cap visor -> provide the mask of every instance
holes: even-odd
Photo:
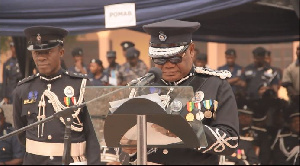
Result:
[[[171,47],[165,48],[149,47],[149,56],[152,58],[158,58],[169,57],[174,56],[180,54],[186,50],[189,46],[190,45],[184,45],[186,46]]]

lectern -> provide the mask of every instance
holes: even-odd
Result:
[[[96,102],[88,102],[87,106],[94,122],[94,126],[97,126],[94,120],[98,118],[106,119],[103,128],[96,129],[98,139],[104,139],[107,147],[137,147],[137,164],[146,164],[147,160],[147,148],[199,148],[208,146],[201,121],[194,119],[188,119],[186,114],[196,114],[198,110],[187,110],[187,103],[190,103],[194,95],[192,87],[188,86],[165,86],[161,87],[155,86],[147,86],[143,87],[86,87],[85,100],[88,101],[98,98]],[[156,130],[155,125],[159,125],[172,133],[176,135],[176,137],[170,137]],[[120,141],[125,136],[131,142],[138,142],[135,144],[121,144]],[[103,132],[104,136],[99,132]]]

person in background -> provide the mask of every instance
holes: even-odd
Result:
[[[68,71],[71,72],[75,73],[88,74],[89,70],[88,72],[88,67],[84,64],[83,59],[84,54],[82,48],[77,47],[72,50],[72,54],[74,61],[74,66],[69,68]]]
[[[148,69],[146,65],[141,60],[140,62],[138,56],[139,58],[140,51],[136,50],[133,46],[126,51],[126,58],[127,62],[123,64],[120,68],[118,76],[118,84],[119,86],[123,86],[135,79],[143,76],[147,73]]]
[[[225,65],[218,68],[218,70],[227,70],[231,72],[232,76],[231,78],[227,79],[233,90],[234,94],[241,93],[242,93],[242,89],[241,84],[242,86],[241,76],[243,71],[242,67],[236,64],[236,59],[237,57],[235,49],[230,48],[225,51],[226,64]]]
[[[238,106],[240,107],[239,112],[240,112],[239,116],[240,128],[240,136],[243,137],[249,137],[253,138],[253,145],[254,151],[259,160],[261,164],[266,165],[264,164],[269,164],[270,158],[270,141],[271,139],[268,134],[267,129],[263,126],[256,126],[256,123],[264,121],[266,118],[266,116],[263,109],[257,101],[249,100],[245,100],[245,102],[244,106]],[[238,104],[239,105],[242,103]],[[244,113],[249,113],[247,114]]]
[[[123,53],[123,56],[126,57],[126,53],[127,49],[132,48],[130,47],[135,47],[135,44],[133,42],[129,41],[124,41],[119,45],[121,45]]]
[[[89,69],[91,74],[89,75],[91,75],[89,79],[91,81],[91,85],[94,86],[105,86],[109,85],[109,76],[108,74],[104,72],[104,68],[102,64],[102,61],[98,59],[92,59],[89,65]]]
[[[121,66],[117,63],[116,62],[116,51],[107,51],[106,58],[107,56],[107,60],[109,64],[108,68],[107,68],[103,71],[109,75],[109,84],[113,85],[117,85],[117,77],[120,67]]]
[[[17,136],[13,136],[1,141],[0,142],[0,165],[21,165],[23,161],[23,158],[25,153],[25,149],[19,142]],[[0,137],[1,137],[12,132],[13,131],[12,124],[6,122],[6,119],[4,114],[4,110],[0,107]]]
[[[225,163],[221,163],[220,165],[230,164],[231,165],[256,165],[260,164],[258,157],[255,153],[254,149],[254,135],[248,133],[248,131],[252,123],[252,119],[253,111],[248,107],[247,103],[245,103],[241,101],[237,101],[239,117],[240,131],[240,140],[238,148],[233,154],[229,156],[225,156]]]
[[[293,105],[291,105],[288,112],[285,117],[286,117],[288,124],[286,127],[284,127],[278,131],[273,143],[271,147],[272,151],[272,159],[271,164],[276,165],[299,165],[300,154],[300,150],[299,139],[300,141],[299,132],[300,119],[299,106]]]
[[[265,61],[266,49],[262,47],[258,47],[253,50],[253,54],[254,62],[246,67],[245,66],[245,71],[242,75],[241,80],[242,80],[241,85],[246,88],[246,94],[248,99],[258,99],[259,97],[258,91],[262,84],[273,89],[276,93],[278,89],[279,80],[277,78],[277,72],[275,71],[267,65]]]
[[[265,58],[265,61],[270,68],[272,68],[276,73],[277,71],[277,78],[279,81],[278,88],[280,88],[281,84],[282,77],[283,75],[283,71],[279,68],[275,67],[271,65],[272,62],[271,51],[267,51]]]
[[[3,74],[2,95],[4,103],[9,104],[10,104],[13,102],[12,93],[15,88],[16,87],[18,82],[22,77],[22,75],[19,68],[19,65],[16,53],[16,49],[14,44],[12,41],[10,44],[10,48],[12,53],[10,58],[3,64]]]
[[[300,49],[298,45],[296,52],[297,58],[297,59],[286,68],[284,69],[282,82],[282,86],[284,86],[287,90],[290,101],[296,105],[299,105],[299,97],[300,93],[299,84],[300,84],[299,79],[300,75],[299,71],[300,55]]]
[[[208,67],[207,62],[207,55],[204,53],[198,53],[200,54],[196,54],[196,56],[194,58],[194,65],[197,67]]]

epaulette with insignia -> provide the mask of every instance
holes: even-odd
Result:
[[[230,78],[232,76],[231,72],[230,72],[227,70],[214,70],[209,68],[203,67],[195,67],[195,71],[196,73],[210,75],[220,77],[222,79]]]
[[[18,82],[17,86],[21,85],[22,84],[30,81],[34,79],[39,76],[39,72],[38,74],[32,75],[23,79],[22,80]]]
[[[77,73],[66,71],[63,72],[63,73],[72,77],[84,78],[88,78],[88,75],[86,74]]]

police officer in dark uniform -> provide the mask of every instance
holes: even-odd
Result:
[[[23,158],[25,152],[25,148],[21,145],[17,139],[17,136],[13,136],[1,141],[0,142],[0,165],[18,165],[22,164]],[[5,119],[4,111],[0,106],[0,137],[4,136],[4,135],[8,134],[13,131],[12,124],[6,122]]]
[[[94,86],[107,86],[109,83],[109,76],[108,74],[104,72],[104,68],[102,64],[102,61],[98,59],[92,59],[89,66],[90,72],[91,72],[90,77],[91,85]]]
[[[200,53],[196,54],[196,55],[194,59],[194,65],[197,67],[208,67],[207,64],[207,54],[203,53]]]
[[[259,97],[258,91],[259,87],[263,84],[265,84],[269,87],[271,87],[277,93],[279,81],[277,76],[277,72],[275,71],[267,65],[266,64],[265,60],[265,56],[267,52],[264,47],[257,47],[257,48],[253,50],[254,62],[254,63],[249,65],[245,67],[245,71],[242,75],[242,77],[241,77],[244,82],[242,85],[247,88],[246,89],[247,97],[250,99],[258,99]]]
[[[206,148],[192,149],[162,149],[150,150],[148,154],[148,161],[161,164],[171,165],[180,164],[184,165],[188,164],[192,165],[199,164],[212,164],[217,165],[219,162],[218,155],[230,155],[234,152],[238,145],[238,134],[239,130],[237,108],[232,89],[226,80],[231,74],[227,71],[220,71],[199,67],[193,67],[194,45],[192,41],[192,34],[200,27],[200,23],[196,22],[189,22],[177,20],[168,20],[143,26],[144,30],[151,35],[151,39],[149,49],[149,55],[156,66],[162,70],[162,79],[154,85],[167,86],[192,86],[195,93],[195,97],[191,101],[202,105],[200,110],[190,110],[183,106],[180,113],[188,122],[193,122],[202,121],[208,145]],[[157,128],[161,133],[167,136],[175,135],[169,131]],[[132,162],[134,157],[130,158]]]
[[[221,158],[220,165],[227,165],[229,164],[234,165],[232,164],[239,165],[255,165],[260,164],[260,162],[257,155],[255,154],[253,142],[254,142],[254,136],[244,132],[248,129],[250,124],[251,124],[253,112],[248,106],[246,102],[242,103],[238,103],[239,120],[240,124],[240,140],[238,148],[233,154],[229,156],[225,156],[225,161],[223,160],[222,162],[222,156]]]
[[[123,64],[120,68],[117,79],[118,79],[118,85],[124,86],[125,85],[131,81],[140,77],[146,74],[148,70],[148,69],[144,62],[138,59],[139,55],[140,55],[140,51],[134,48],[134,47],[130,47],[132,48],[127,49],[126,54],[126,58],[127,62]]]
[[[126,53],[127,49],[128,49],[135,46],[135,44],[133,42],[129,41],[124,41],[119,45],[121,45],[124,57],[125,55],[126,57]]]
[[[290,110],[288,114],[286,114],[286,118],[288,123],[288,126],[281,129],[278,132],[271,147],[272,151],[272,163],[270,164],[281,165],[299,165],[300,153],[300,147],[299,143],[300,139],[299,135],[299,125],[300,121],[299,104],[298,106],[294,105],[291,105]]]
[[[235,63],[237,57],[235,49],[230,48],[225,51],[226,64],[225,65],[218,68],[218,70],[227,70],[231,72],[232,76],[231,78],[227,79],[231,86],[233,90],[234,94],[241,91],[242,87],[241,86],[241,78],[240,78],[242,74],[242,67]]]
[[[11,41],[10,46],[12,52],[12,56],[3,64],[3,83],[2,90],[4,102],[9,104],[13,102],[12,99],[12,93],[15,88],[16,87],[18,82],[22,77],[22,75],[19,68],[19,64],[16,55],[16,51],[13,41],[12,43]]]
[[[253,124],[253,121],[260,121],[265,120],[265,116],[267,115],[263,114],[264,117],[258,117],[257,112],[262,111],[260,112],[264,111],[260,109],[258,104],[252,101],[246,101],[246,108],[240,109],[239,108],[240,115],[239,113],[240,121],[240,135],[241,139],[245,137],[250,138],[250,136],[253,140],[252,142],[254,151],[255,153],[258,157],[261,164],[269,164],[270,158],[270,138],[267,132],[267,129],[262,127],[258,127]]]
[[[70,67],[68,70],[69,72],[85,74],[89,74],[89,72],[88,67],[84,64],[83,59],[84,54],[82,48],[77,47],[72,50],[72,54],[74,61],[74,66]]]
[[[107,60],[109,64],[108,68],[107,68],[103,71],[109,75],[109,83],[112,85],[117,85],[117,78],[119,70],[121,66],[117,63],[116,62],[116,51],[107,51],[106,58],[107,56]]]
[[[23,127],[46,118],[64,109],[73,105],[77,105],[82,103],[87,81],[87,77],[81,74],[75,73],[70,73],[62,69],[60,65],[60,58],[64,55],[63,42],[63,38],[67,35],[68,31],[56,27],[40,26],[26,28],[24,32],[28,40],[29,45],[27,49],[32,52],[33,59],[38,69],[39,73],[26,78],[19,82],[15,90],[13,108],[14,106],[13,116],[16,129]],[[65,122],[63,117],[38,126],[20,134],[19,139],[26,147],[26,153],[24,159],[24,164],[61,164],[64,147],[64,140]],[[71,126],[71,162],[77,163],[100,164],[100,148],[87,108],[83,108],[72,111],[72,115],[74,120]]]

